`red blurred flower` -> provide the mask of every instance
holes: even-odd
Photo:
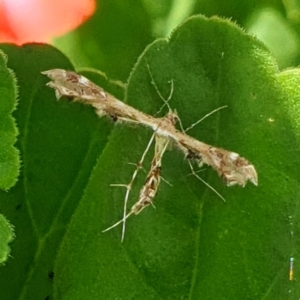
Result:
[[[89,17],[92,15],[95,9],[95,0],[0,0],[0,42],[11,42],[17,44],[22,44],[28,42],[46,42],[55,36],[61,35],[77,27]]]

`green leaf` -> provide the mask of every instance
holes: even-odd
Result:
[[[57,250],[73,212],[77,206],[97,158],[103,149],[111,126],[111,121],[104,119],[100,121],[91,108],[81,105],[71,105],[66,101],[55,101],[52,90],[46,87],[47,79],[39,72],[58,67],[72,70],[72,66],[67,58],[54,48],[46,45],[27,45],[20,47],[9,45],[1,45],[0,48],[6,52],[9,58],[9,68],[13,69],[18,79],[19,89],[19,104],[15,116],[20,129],[19,139],[17,145],[21,151],[23,164],[19,181],[8,193],[0,192],[0,210],[14,225],[17,238],[12,245],[11,255],[13,256],[0,271],[0,281],[1,299],[44,299],[52,294],[53,270]]]
[[[55,299],[262,299],[276,299],[297,298],[300,294],[298,281],[289,281],[289,258],[299,259],[299,173],[298,169],[299,161],[299,91],[299,85],[293,74],[288,77],[280,74],[270,54],[262,44],[228,21],[217,18],[208,19],[198,16],[190,19],[173,33],[170,40],[162,39],[156,41],[146,49],[139,59],[129,80],[125,102],[153,115],[163,103],[154,88],[147,65],[161,93],[166,98],[170,91],[170,80],[174,81],[174,92],[169,105],[177,109],[185,128],[214,109],[224,105],[229,107],[213,115],[198,126],[192,129],[189,134],[207,143],[240,153],[255,165],[259,178],[259,187],[249,184],[244,188],[237,187],[227,188],[213,171],[206,168],[199,174],[226,198],[227,202],[223,203],[213,192],[195,178],[188,176],[190,171],[180,152],[175,149],[165,154],[162,175],[172,186],[162,183],[155,201],[156,210],[149,208],[136,217],[131,217],[127,222],[127,230],[124,244],[120,243],[121,227],[101,235],[102,230],[121,219],[125,189],[108,186],[113,183],[128,183],[135,167],[127,164],[138,162],[152,133],[143,128],[135,128],[117,125],[91,176],[84,194],[69,225],[55,265]],[[129,208],[136,200],[145,176],[141,174],[131,194]],[[143,167],[148,171],[151,152]]]
[[[3,52],[0,51],[0,122],[0,189],[6,190],[12,187],[15,183],[19,174],[20,163],[18,150],[14,146],[18,132],[14,119],[11,114],[16,108],[17,89],[15,76],[11,70],[7,68],[6,64],[7,60]]]
[[[10,248],[8,245],[14,238],[14,233],[12,225],[6,220],[4,216],[0,214],[0,264],[6,261],[10,253]]]

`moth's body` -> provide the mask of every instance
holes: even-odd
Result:
[[[156,118],[135,109],[119,100],[96,85],[86,78],[73,72],[67,71],[59,69],[42,72],[54,81],[48,83],[49,86],[55,89],[57,98],[64,96],[72,97],[79,101],[92,105],[96,110],[99,116],[108,115],[113,116],[119,120],[127,121],[137,123],[149,127],[154,131],[156,135],[164,137],[171,140],[184,152],[185,156],[192,152],[198,155],[203,163],[208,165],[215,169],[220,176],[224,179],[228,186],[237,185],[245,186],[248,180],[257,186],[257,174],[253,165],[247,160],[236,153],[219,148],[203,143],[179,130],[171,123],[167,117],[161,118]]]
[[[105,91],[100,87],[96,85],[86,78],[76,73],[60,69],[53,69],[42,73],[46,75],[52,80],[47,85],[55,89],[56,96],[58,99],[63,96],[91,105],[96,109],[97,114],[101,117],[105,115],[110,116],[114,121],[133,122],[151,128],[154,132],[138,164],[129,184],[114,184],[114,186],[121,186],[126,188],[126,193],[124,203],[124,211],[122,220],[103,231],[110,230],[123,222],[122,241],[124,237],[126,219],[133,214],[138,214],[146,207],[152,204],[158,190],[161,179],[161,168],[163,156],[170,142],[175,145],[182,151],[189,162],[193,174],[212,190],[221,198],[225,200],[220,194],[194,172],[190,160],[195,160],[200,167],[204,164],[211,166],[222,177],[228,186],[239,185],[244,187],[248,180],[257,186],[257,174],[253,165],[247,160],[236,153],[212,146],[204,143],[186,134],[187,131],[204,119],[203,118],[185,130],[180,131],[175,126],[176,121],[179,120],[176,111],[171,110],[168,104],[169,99],[164,101],[169,108],[169,112],[163,118],[157,118],[142,112],[124,103]],[[155,139],[155,147],[154,154],[149,171],[136,203],[132,207],[128,214],[127,212],[127,203],[132,186],[138,172],[141,168],[145,157],[154,139]]]

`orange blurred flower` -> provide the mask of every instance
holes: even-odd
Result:
[[[29,42],[47,42],[53,37],[61,35],[77,27],[94,13],[96,5],[94,0],[0,0],[0,42],[9,42],[17,44],[21,44]]]

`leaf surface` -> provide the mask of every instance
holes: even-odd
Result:
[[[3,215],[0,215],[0,264],[4,263],[7,259],[10,253],[10,248],[8,244],[14,239],[14,233],[13,228],[9,222],[7,221]]]
[[[46,87],[47,78],[40,73],[42,71],[58,67],[68,69],[73,68],[69,60],[61,53],[49,45],[27,45],[20,47],[9,45],[1,45],[1,49],[9,56],[9,67],[13,69],[18,79],[19,89],[19,105],[15,115],[20,130],[19,139],[17,145],[22,155],[23,162],[20,179],[16,185],[8,193],[4,192],[0,193],[0,210],[11,222],[15,227],[16,239],[12,247],[11,255],[13,256],[0,271],[0,283],[1,299],[44,299],[52,294],[54,261],[56,256],[57,250],[73,212],[76,208],[89,178],[90,172],[104,147],[110,127],[108,120],[103,119],[102,123],[93,112],[91,108],[81,105],[71,105],[66,101],[57,102],[53,96],[53,91]]]
[[[237,187],[227,188],[213,171],[206,168],[199,174],[226,198],[227,202],[223,203],[212,191],[192,176],[182,155],[175,147],[165,155],[163,162],[163,177],[171,183],[172,187],[162,182],[155,202],[156,210],[149,208],[138,216],[128,220],[126,236],[124,244],[119,243],[121,228],[101,235],[101,230],[121,219],[125,189],[108,187],[112,183],[128,183],[134,168],[126,163],[138,163],[152,133],[143,128],[135,128],[117,125],[104,152],[99,159],[64,239],[55,267],[57,278],[55,289],[56,299],[96,299],[282,299],[299,295],[299,287],[296,281],[288,281],[289,257],[298,257],[299,214],[297,209],[299,200],[298,149],[298,128],[299,96],[293,72],[289,79],[278,73],[277,67],[266,48],[259,42],[228,21],[216,18],[207,19],[200,16],[191,18],[174,32],[169,40],[163,39],[157,40],[147,48],[139,59],[130,77],[125,101],[150,115],[158,111],[163,103],[153,85],[153,79],[166,99],[170,91],[170,81],[174,81],[174,90],[170,104],[172,108],[176,108],[185,128],[214,109],[224,105],[229,107],[213,115],[188,133],[204,142],[236,152],[253,162],[258,172],[259,186],[255,187],[249,184],[244,188]],[[141,174],[131,194],[131,205],[136,201],[145,176]],[[152,149],[143,166],[147,173],[152,153]]]
[[[0,54],[0,189],[6,190],[13,186],[16,182],[20,167],[19,152],[14,146],[18,132],[14,119],[11,114],[16,107],[17,97],[17,88],[15,76],[11,70],[7,68],[6,64],[7,62],[7,58],[2,51]]]

